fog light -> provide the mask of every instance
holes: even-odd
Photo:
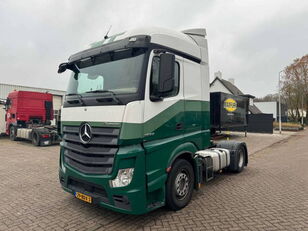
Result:
[[[117,187],[123,187],[129,185],[131,183],[133,176],[134,168],[128,168],[126,169],[121,169],[119,170],[117,175],[115,179],[111,180],[110,181],[110,187],[116,188]]]

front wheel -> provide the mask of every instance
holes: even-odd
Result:
[[[190,201],[192,196],[194,183],[194,173],[192,165],[187,161],[183,159],[179,159],[173,165],[167,181],[166,188],[166,205],[171,209],[176,211],[185,207]]]
[[[16,137],[17,133],[16,135],[17,131],[16,127],[12,126],[10,128],[10,140],[15,141],[17,140],[17,135]]]

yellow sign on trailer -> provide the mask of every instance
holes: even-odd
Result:
[[[237,108],[237,103],[234,99],[230,98],[229,98],[225,100],[224,103],[224,108],[229,112],[234,112]]]

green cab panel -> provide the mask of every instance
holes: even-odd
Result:
[[[112,173],[109,175],[84,174],[64,162],[64,150],[61,146],[60,165],[59,173],[60,181],[64,190],[73,194],[80,192],[93,197],[95,202],[100,205],[116,211],[131,214],[141,214],[149,211],[152,209],[147,208],[146,193],[146,178],[144,173],[145,171],[145,155],[144,150],[140,144],[138,145],[127,146],[119,149],[115,159]],[[133,178],[131,183],[127,187],[112,188],[109,181],[115,178],[119,169],[123,169],[125,168],[134,168]],[[95,188],[97,192],[105,196],[97,197],[98,193],[93,192],[92,188]],[[81,185],[81,187],[77,187]]]

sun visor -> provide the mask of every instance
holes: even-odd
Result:
[[[133,36],[120,40],[108,43],[104,45],[88,49],[77,53],[71,56],[70,55],[69,62],[71,63],[78,60],[86,58],[113,51],[128,48],[146,48],[148,47],[150,43],[151,37],[147,35],[136,35],[138,36]]]

